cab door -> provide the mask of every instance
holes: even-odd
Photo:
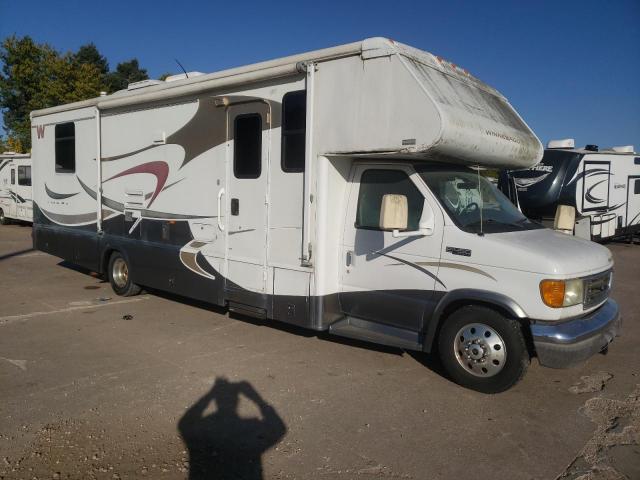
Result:
[[[266,269],[267,235],[269,147],[270,143],[270,112],[268,103],[254,101],[227,106],[227,144],[228,148],[226,189],[220,197],[225,208],[227,250],[226,261],[227,266],[226,291],[266,293],[267,286]]]
[[[373,164],[357,166],[353,169],[342,246],[342,282],[340,296],[341,308],[345,314],[413,331],[420,331],[423,327],[423,319],[432,312],[438,299],[434,292],[443,289],[444,285],[439,285],[438,273],[443,232],[444,220],[441,212],[427,188],[411,166],[402,166]],[[382,199],[385,194],[400,194],[407,197],[409,212],[407,234],[416,231],[425,216],[433,215],[434,227],[431,235],[419,235],[394,238],[392,232],[380,230],[379,223]]]

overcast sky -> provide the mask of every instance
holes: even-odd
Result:
[[[82,45],[93,41],[113,66],[136,56],[152,78],[166,72],[178,73],[175,57],[189,70],[208,72],[376,36],[385,36],[441,56],[465,68],[503,93],[545,144],[551,138],[575,137],[577,145],[591,143],[603,146],[633,144],[640,150],[640,0],[472,1],[451,0],[429,1],[295,1],[154,1],[0,0],[0,39],[12,34],[32,36],[37,42],[47,42],[60,51],[75,50]]]

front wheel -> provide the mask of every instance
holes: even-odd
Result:
[[[109,281],[115,293],[121,296],[131,296],[139,294],[141,290],[140,286],[132,282],[130,274],[130,267],[126,259],[118,252],[114,252],[111,256],[109,261],[108,268]]]
[[[496,393],[504,391],[512,387],[523,377],[530,362],[530,359],[520,325],[517,321],[506,318],[499,313],[486,307],[474,306],[466,306],[456,311],[446,320],[439,334],[438,345],[441,361],[446,371],[456,383],[468,388],[485,393]]]

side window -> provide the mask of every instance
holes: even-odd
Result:
[[[15,185],[15,168],[12,168],[11,171],[11,185]]]
[[[237,115],[234,124],[234,174],[236,178],[241,178],[252,179],[259,178],[261,174],[262,156],[262,120],[259,114]]]
[[[19,166],[18,169],[18,184],[22,186],[31,186],[31,167],[29,166]]]
[[[636,179],[635,181],[634,188],[634,194],[640,194],[640,179]]]
[[[408,219],[407,230],[411,231],[419,229],[419,221],[421,217],[424,204],[424,197],[404,171],[396,170],[370,169],[363,172],[361,177],[356,217],[356,228],[372,229],[379,230],[380,212],[382,199],[385,194],[401,194],[407,196],[408,206]]]
[[[305,146],[306,124],[306,90],[290,92],[284,95],[282,106],[282,126],[281,130],[282,134],[281,149],[281,167],[284,172],[303,172],[305,164]]]
[[[55,127],[55,173],[75,173],[75,124],[71,122],[72,123],[58,124]]]

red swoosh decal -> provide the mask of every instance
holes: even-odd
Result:
[[[133,167],[115,175],[104,181],[106,182],[121,177],[133,174],[144,173],[152,174],[156,177],[157,181],[156,187],[147,206],[148,207],[151,205],[164,186],[168,177],[169,171],[169,167],[165,162],[159,161],[153,161]]]

